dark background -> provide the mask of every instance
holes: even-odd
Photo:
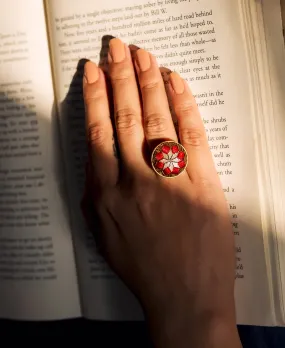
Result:
[[[147,347],[152,347],[147,331],[146,323],[138,322],[105,322],[91,321],[83,319],[66,320],[51,322],[25,322],[4,320],[0,320],[0,332],[1,338],[7,336],[10,340],[20,338],[22,340],[26,338],[47,337],[62,337],[67,339],[72,337],[81,338],[81,348],[84,339],[88,339],[88,345],[93,345],[97,347],[106,347],[110,346],[119,347]],[[281,328],[272,328],[244,326],[239,326],[239,332],[244,348],[285,348],[285,329]],[[220,347],[223,348],[231,348],[229,347]]]

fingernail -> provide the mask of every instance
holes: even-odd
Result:
[[[136,53],[136,60],[140,69],[142,72],[146,71],[151,68],[151,63],[150,54],[146,51],[142,49],[139,49]]]
[[[174,72],[173,71],[170,75],[170,82],[172,87],[176,94],[183,94],[185,89],[184,81],[180,76],[178,73]]]
[[[90,61],[89,61],[85,64],[84,69],[84,81],[88,83],[89,84],[95,83],[98,80],[99,76],[99,72],[98,68],[96,64]]]
[[[125,46],[123,42],[119,39],[117,38],[111,39],[109,44],[110,50],[110,54],[112,59],[114,63],[119,63],[123,61],[125,59],[126,55],[125,50]]]

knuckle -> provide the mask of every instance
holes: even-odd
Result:
[[[118,66],[115,66],[111,68],[110,74],[111,80],[115,83],[128,83],[129,81],[129,80],[133,74],[133,71],[130,66],[127,66],[127,65],[123,63],[121,65],[119,62]]]
[[[150,114],[145,116],[144,123],[145,130],[148,135],[152,135],[154,136],[158,134],[164,133],[167,129],[167,120],[162,115],[158,114]]]
[[[91,86],[93,87],[86,91],[85,90],[84,97],[84,101],[87,106],[91,104],[92,103],[96,102],[100,102],[101,99],[104,98],[105,94],[105,91],[99,88],[94,87],[96,86]]]
[[[93,145],[99,146],[103,145],[106,137],[106,133],[103,127],[99,124],[93,123],[95,124],[90,124],[88,128],[88,138],[91,145],[95,144]]]
[[[213,188],[213,183],[208,179],[210,178],[205,178],[204,176],[200,176],[197,183],[195,184],[202,189],[206,189],[208,190]]]
[[[123,72],[119,72],[121,73],[115,73],[117,74],[113,73],[111,76],[111,80],[112,79],[114,83],[121,84],[127,84],[129,83],[130,75],[127,74]]]
[[[136,114],[132,109],[127,108],[125,109],[120,109],[116,111],[116,119],[117,131],[121,133],[123,133],[132,134],[135,130],[136,129],[138,124]]]
[[[158,89],[159,85],[159,81],[157,80],[149,81],[147,80],[142,82],[142,86],[141,88],[143,91],[147,91],[151,90]]]
[[[204,143],[205,139],[204,132],[201,130],[197,128],[188,128],[184,129],[181,129],[180,131],[180,135],[182,143],[195,147],[199,147]]]
[[[176,106],[175,110],[177,114],[181,116],[182,117],[188,116],[192,114],[196,109],[196,103],[192,100],[188,100]]]

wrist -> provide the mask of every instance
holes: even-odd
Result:
[[[186,308],[182,308],[181,311],[177,311],[168,315],[162,312],[157,315],[151,314],[147,315],[147,320],[154,343],[157,348],[183,348],[190,347],[201,348],[208,347],[206,348],[227,347],[238,348],[242,347],[240,342],[235,319],[235,310],[220,314],[207,312],[196,314],[190,312],[186,312]]]

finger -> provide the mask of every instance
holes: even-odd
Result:
[[[145,171],[145,172],[150,171],[143,157],[143,151],[144,135],[142,123],[142,114],[138,89],[132,60],[129,48],[120,39],[111,39],[110,44],[109,62],[110,66],[110,76],[113,89],[115,120],[118,141],[120,149],[121,158],[127,167],[134,168],[140,172]]]
[[[170,140],[177,141],[177,137],[170,112],[166,93],[162,77],[157,63],[155,57],[143,49],[139,49],[136,53],[135,63],[143,101],[143,118],[144,130],[146,138],[152,148],[162,141],[167,139]]]
[[[90,161],[92,162],[93,172],[100,185],[115,185],[118,178],[118,165],[114,150],[113,130],[110,117],[105,77],[101,69],[97,67],[95,63],[90,61],[85,64],[84,70],[83,89],[85,106],[86,128]]]
[[[172,99],[174,110],[178,120],[180,141],[185,148],[188,154],[188,162],[187,171],[192,181],[203,180],[211,181],[219,179],[216,171],[211,152],[209,148],[206,134],[203,122],[199,112],[198,107],[187,83],[175,72],[170,75],[169,93]]]

